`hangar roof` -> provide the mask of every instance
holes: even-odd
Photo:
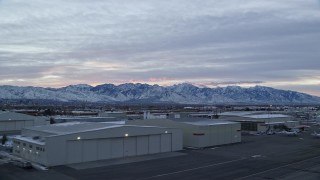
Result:
[[[54,134],[57,135],[69,134],[82,132],[98,130],[114,128],[123,127],[137,127],[137,126],[131,125],[117,124],[111,123],[91,122],[70,122],[66,123],[61,123],[49,125],[40,126],[36,126],[25,128],[26,129]],[[150,126],[138,126],[140,127],[152,127]]]
[[[85,119],[83,120],[88,119],[115,119],[115,117],[104,117],[88,116],[74,116],[76,117],[72,116],[56,116],[55,119],[70,120],[78,120]]]
[[[192,117],[185,117],[181,118],[175,118],[167,119],[175,122],[176,122],[188,124],[198,126],[210,126],[215,125],[232,124],[236,124],[239,122],[233,122],[223,119],[208,119]],[[160,122],[163,119],[159,119]],[[147,119],[146,121],[148,121]]]
[[[36,139],[33,137],[29,137],[18,135],[13,138],[20,140],[25,141],[39,145],[45,145],[45,140],[41,138],[37,139]]]
[[[221,120],[204,120],[200,121],[187,122],[183,122],[183,123],[199,126],[206,126],[219,125],[234,124],[238,124],[237,122],[233,122]]]
[[[253,114],[251,115],[246,115],[242,117],[254,118],[259,119],[275,118],[281,118],[292,117],[287,115],[281,114]]]
[[[6,121],[10,120],[21,121],[29,121],[37,119],[37,117],[24,114],[14,112],[6,111],[0,111],[0,121]]]
[[[231,111],[229,112],[224,112],[219,114],[219,115],[224,116],[234,116],[250,118],[262,119],[271,118],[278,118],[291,117],[291,116],[275,112],[267,113],[264,111]]]

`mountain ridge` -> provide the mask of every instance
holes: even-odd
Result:
[[[103,102],[107,103],[116,102],[137,102],[141,101],[148,102],[163,102],[183,104],[217,104],[221,103],[236,104],[240,103],[251,104],[320,104],[320,97],[294,91],[282,90],[264,86],[257,86],[246,88],[238,86],[217,87],[217,88],[200,87],[187,83],[177,84],[170,86],[165,86],[136,83],[127,83],[118,85],[110,84],[102,84],[95,86],[85,84],[71,85],[59,88],[50,88],[27,86],[16,86],[4,85],[0,86],[0,99],[7,99],[22,100],[26,99],[35,100],[51,100],[65,102],[74,102],[78,101],[83,102]]]

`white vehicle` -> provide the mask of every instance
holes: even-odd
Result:
[[[280,133],[288,136],[298,136],[298,132],[296,131],[283,131]]]
[[[310,134],[313,136],[317,138],[320,138],[320,133],[318,134],[315,130],[314,133]]]

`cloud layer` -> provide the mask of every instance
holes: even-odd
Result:
[[[319,1],[315,0],[304,1],[298,0],[267,1],[253,0],[227,0],[223,1],[179,0],[166,1],[150,0],[114,0],[108,1],[62,0],[48,1],[32,0],[28,1],[16,0],[0,0],[0,84],[46,86],[57,87],[69,84],[87,83],[92,85],[104,83],[115,83],[134,82],[157,83],[163,85],[186,82],[211,86],[217,81],[219,86],[232,84],[239,85],[253,85],[257,84],[270,86],[278,88],[295,90],[320,95],[320,50],[320,10]]]

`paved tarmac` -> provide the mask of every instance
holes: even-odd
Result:
[[[88,169],[93,168],[110,166],[115,165],[132,163],[158,159],[164,158],[168,158],[173,157],[187,155],[186,153],[176,152],[170,152],[166,153],[162,153],[151,155],[139,156],[123,158],[107,160],[102,160],[84,163],[71,164],[67,166],[77,170]]]
[[[248,135],[242,137],[242,143],[210,148],[195,150],[186,150],[179,152],[186,155],[178,156],[173,156],[158,158],[146,158],[142,161],[138,159],[129,161],[123,160],[119,163],[114,163],[110,162],[99,166],[91,166],[85,163],[78,168],[70,166],[59,166],[51,168],[47,171],[26,170],[7,164],[0,165],[0,180],[11,180],[30,179],[35,180],[39,179],[54,180],[69,180],[73,179],[82,180],[104,180],[108,179],[125,180],[130,180],[134,179],[141,180],[160,180],[179,179],[190,180],[199,179],[203,180],[222,179],[226,180],[231,179],[244,180],[261,179],[316,180],[320,179],[320,139],[315,138],[310,135],[315,128],[319,131],[318,127],[313,127],[310,132],[305,132],[296,137],[291,137],[279,134],[273,135],[262,135],[258,136]]]

